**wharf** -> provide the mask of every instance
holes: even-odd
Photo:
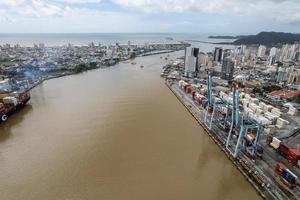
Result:
[[[203,128],[210,137],[219,147],[223,151],[227,157],[229,159],[255,189],[258,193],[263,199],[287,199],[288,197],[283,193],[278,191],[277,187],[268,179],[261,173],[261,170],[256,168],[249,160],[244,154],[238,158],[234,158],[224,146],[224,140],[221,138],[206,126],[203,119],[203,113],[200,109],[195,107],[195,105],[191,104],[185,100],[183,95],[173,87],[173,83],[167,80],[165,83],[172,92],[177,98],[185,107],[192,115],[196,120]]]

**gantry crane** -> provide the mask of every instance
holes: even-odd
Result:
[[[232,115],[230,130],[229,131],[226,142],[226,147],[233,157],[237,157],[239,150],[239,146],[242,144],[243,147],[246,151],[248,153],[252,156],[255,156],[259,138],[261,133],[261,125],[256,122],[253,120],[248,119],[244,118],[242,114],[240,114],[240,112],[239,105],[240,105],[238,85],[234,80],[232,84],[233,92]],[[252,134],[249,136],[256,136],[254,137],[250,145],[248,142],[247,143],[249,135],[247,134]],[[232,137],[235,134],[236,138]]]

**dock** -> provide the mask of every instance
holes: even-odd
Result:
[[[242,174],[246,179],[254,188],[260,196],[264,199],[295,199],[292,197],[287,195],[279,190],[277,186],[269,179],[264,174],[260,169],[255,166],[247,156],[243,154],[235,159],[225,147],[224,143],[226,143],[224,139],[220,137],[212,130],[210,130],[204,122],[203,116],[204,110],[194,105],[189,103],[187,99],[186,100],[183,93],[182,93],[173,86],[173,82],[166,80],[165,84],[189,112],[194,118],[197,122],[205,131],[220,149]]]

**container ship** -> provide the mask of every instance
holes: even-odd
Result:
[[[17,111],[23,108],[29,101],[31,97],[29,91],[22,91],[24,92],[20,92],[6,93],[0,94],[0,123],[6,121],[8,118],[10,116]]]

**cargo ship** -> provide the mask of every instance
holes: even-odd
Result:
[[[0,94],[0,123],[6,121],[12,114],[21,109],[28,103],[31,97],[29,91],[24,91],[20,92],[6,93]]]

